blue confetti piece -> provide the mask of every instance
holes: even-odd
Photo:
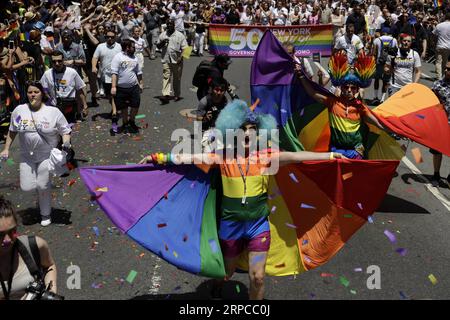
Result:
[[[315,207],[307,204],[302,203],[300,207],[302,208],[311,209],[317,209]]]
[[[282,112],[280,113],[288,113],[287,110],[283,109],[279,110]]]
[[[19,123],[21,119],[21,117],[22,116],[18,115],[15,120],[16,123]]]
[[[294,173],[290,173],[289,175],[292,180],[297,183],[299,183],[298,179],[297,178]]]
[[[97,237],[99,236],[99,231],[98,227],[95,226],[91,228],[94,230],[94,231]]]
[[[373,216],[368,216],[368,219],[369,223],[373,223],[374,221],[372,217]]]
[[[416,114],[417,117],[421,119],[425,119],[425,116],[424,115]]]
[[[211,239],[208,241],[211,248],[211,250],[213,253],[217,253],[218,252],[218,248],[217,243],[214,239]]]
[[[408,299],[406,295],[401,291],[399,291],[399,293],[402,299]]]
[[[306,239],[302,241],[302,245],[304,245],[308,244],[308,239],[307,241]]]

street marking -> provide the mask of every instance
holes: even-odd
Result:
[[[158,270],[161,266],[160,265],[161,259],[158,257],[156,257],[156,263],[154,268],[153,273],[151,280],[151,288],[149,289],[149,293],[152,294],[157,294],[159,291],[161,279],[161,277],[159,274]]]
[[[425,182],[425,186],[442,204],[449,212],[450,210],[450,201],[439,191],[437,187],[433,187],[431,183],[428,179],[424,177],[422,172],[406,157],[403,157],[402,161],[414,174],[419,175],[420,175],[429,182],[424,181],[422,182]],[[421,179],[420,176],[419,179]]]

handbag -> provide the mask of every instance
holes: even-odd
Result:
[[[66,151],[58,149],[53,147],[51,150],[50,155],[48,161],[48,168],[49,172],[55,175],[60,176],[64,174],[68,173],[68,169],[66,165],[67,161],[67,157],[68,153]],[[46,138],[41,133],[38,128],[36,124],[32,113],[30,108],[31,118],[37,132],[41,138],[47,145],[52,146],[48,142]]]

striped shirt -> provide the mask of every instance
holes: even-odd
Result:
[[[352,149],[363,142],[363,137],[361,131],[361,118],[367,114],[367,112],[365,108],[359,100],[347,101],[344,102],[344,98],[328,97],[324,104],[328,107],[331,136],[331,146],[347,149]]]
[[[220,169],[222,181],[223,193],[221,208],[221,217],[225,220],[244,221],[257,219],[267,217],[270,213],[267,202],[268,198],[269,174],[264,174],[264,170],[270,166],[270,162],[266,164],[261,158],[261,153],[257,153],[239,161],[235,159],[223,161],[218,165]],[[216,164],[221,156],[214,154],[209,155],[217,159]],[[269,158],[271,154],[265,153]],[[211,166],[206,166],[207,170]],[[243,198],[245,202],[243,205]],[[206,168],[202,165],[201,167]]]

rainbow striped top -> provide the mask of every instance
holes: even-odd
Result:
[[[332,97],[328,97],[325,103],[329,111],[329,119],[331,134],[331,145],[338,148],[348,149],[352,149],[363,142],[363,136],[361,130],[361,118],[367,114],[367,111],[359,100],[348,101],[344,102],[343,98]]]

